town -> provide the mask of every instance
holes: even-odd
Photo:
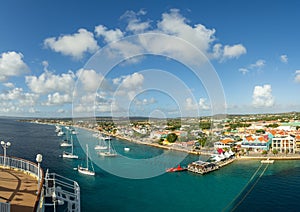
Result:
[[[167,149],[171,149],[196,154],[211,154],[212,151],[217,149],[232,150],[238,156],[267,156],[296,157],[300,152],[300,113],[294,112],[289,113],[271,114],[235,115],[229,115],[211,116],[196,118],[172,118],[166,119],[138,117],[122,118],[98,117],[93,121],[87,118],[77,119],[45,119],[25,120],[34,122],[79,127],[84,128],[112,136],[132,142],[154,146]]]

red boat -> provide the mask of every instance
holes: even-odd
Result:
[[[184,168],[180,166],[180,164],[176,167],[167,169],[166,172],[177,172],[186,171],[187,169],[188,168]]]

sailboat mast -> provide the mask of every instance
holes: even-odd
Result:
[[[88,170],[88,145],[86,143],[86,149],[87,153],[86,157],[87,155],[86,160],[87,166],[86,166]]]

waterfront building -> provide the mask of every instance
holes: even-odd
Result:
[[[244,137],[241,143],[241,147],[246,149],[256,151],[269,150],[272,142],[273,135],[271,134],[267,134],[259,136],[254,135],[250,135],[244,136]]]
[[[217,149],[222,149],[226,148],[230,149],[233,145],[235,141],[233,140],[235,139],[230,138],[227,138],[223,139],[219,141],[214,143],[214,148]]]
[[[275,149],[279,151],[277,152],[284,153],[295,153],[296,149],[296,141],[295,136],[291,135],[281,135],[279,136],[275,136],[272,140],[272,149]]]

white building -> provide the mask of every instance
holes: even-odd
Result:
[[[282,136],[274,137],[272,140],[272,149],[275,149],[279,151],[277,152],[283,153],[287,153],[285,152],[291,153],[295,153],[296,147],[296,142],[295,137],[294,137],[290,135],[284,135]]]

